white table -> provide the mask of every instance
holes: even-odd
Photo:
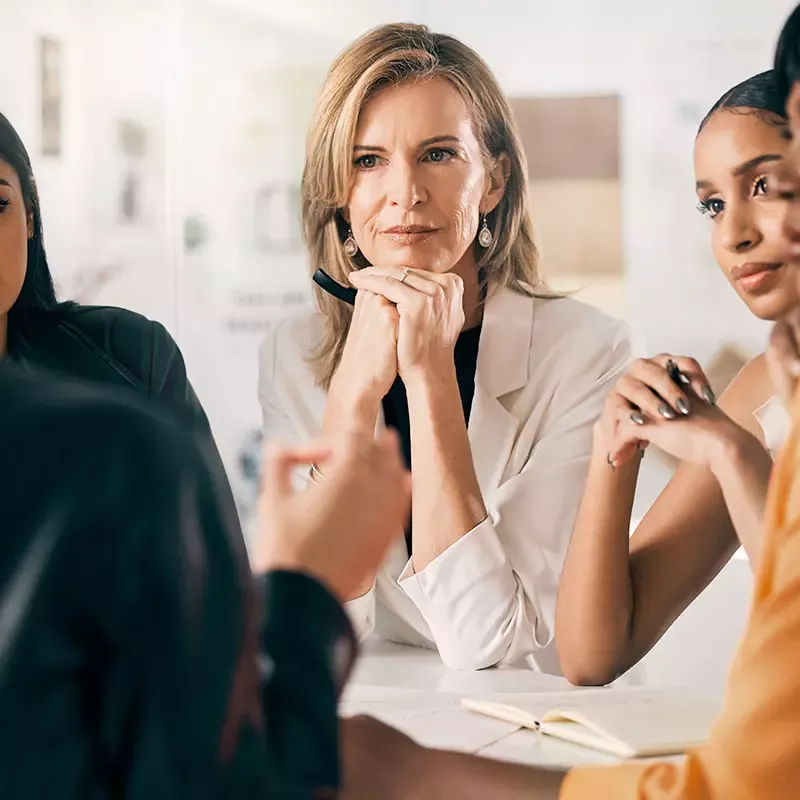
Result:
[[[576,691],[565,679],[520,668],[505,667],[474,672],[452,670],[443,665],[437,652],[374,640],[366,642],[342,702],[341,711],[344,715],[367,713],[397,727],[422,744],[477,753],[502,760],[541,766],[566,768],[583,764],[601,764],[616,763],[617,759],[589,749],[580,747],[502,722],[476,715],[460,708],[462,697],[494,697],[504,694],[508,700],[520,693],[552,694],[554,704],[562,693]]]

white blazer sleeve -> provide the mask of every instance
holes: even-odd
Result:
[[[271,331],[264,340],[259,352],[259,372],[258,391],[263,420],[263,432],[265,441],[275,440],[287,443],[298,443],[303,441],[303,436],[294,423],[281,398],[276,367],[277,331]],[[365,595],[344,604],[345,608],[358,638],[361,642],[372,633],[375,623],[375,584]],[[300,468],[296,471],[294,477],[294,486],[299,491],[305,490],[309,484],[308,470]]]
[[[499,664],[515,662],[552,643],[557,589],[571,532],[585,486],[593,438],[593,427],[601,412],[606,396],[639,349],[627,325],[610,319],[604,327],[577,330],[570,336],[569,365],[559,358],[564,370],[554,390],[536,402],[547,403],[530,455],[521,471],[501,484],[492,498],[487,498],[488,517],[416,574],[410,560],[398,581],[425,618],[433,634],[443,661],[449,666],[462,669],[479,669]]]

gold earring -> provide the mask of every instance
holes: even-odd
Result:
[[[493,235],[487,224],[487,215],[484,215],[482,225],[478,235],[478,241],[482,248],[487,248],[493,243]]]
[[[353,258],[358,252],[358,246],[353,236],[351,228],[349,230],[348,235],[343,244],[343,249],[345,253],[348,257]]]

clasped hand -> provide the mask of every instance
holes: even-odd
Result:
[[[386,392],[397,374],[407,383],[418,373],[438,374],[453,366],[453,349],[464,324],[463,283],[460,277],[452,273],[438,274],[395,267],[370,267],[350,274],[351,283],[359,290],[346,348],[343,358],[357,355],[361,370],[368,370],[371,363],[383,380],[376,381]],[[351,362],[355,368],[355,357]]]
[[[595,442],[608,453],[608,462],[613,466],[622,466],[651,443],[682,461],[707,466],[728,442],[744,433],[716,404],[707,378],[695,359],[663,354],[653,358],[637,360],[619,380],[607,399],[604,410],[595,427]],[[673,380],[669,373],[670,361],[679,369],[680,382]]]

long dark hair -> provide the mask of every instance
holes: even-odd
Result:
[[[698,135],[713,115],[720,110],[758,114],[768,123],[778,125],[785,124],[785,96],[779,89],[778,77],[775,70],[769,70],[751,77],[728,90],[712,107],[699,126]]]
[[[19,297],[9,312],[9,329],[13,331],[27,320],[44,312],[54,311],[59,307],[44,247],[39,198],[29,155],[18,134],[6,117],[0,113],[0,157],[16,171],[20,183],[26,210],[33,218],[33,236],[27,242],[27,270]]]

